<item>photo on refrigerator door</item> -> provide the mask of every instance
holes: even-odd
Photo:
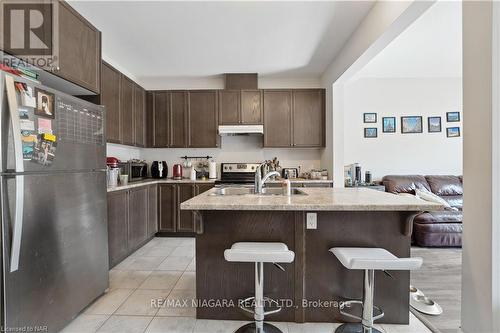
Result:
[[[35,145],[33,154],[32,161],[45,166],[48,166],[52,164],[54,160],[57,144],[54,140],[48,140],[45,138],[46,134],[39,134],[38,137],[38,141]]]
[[[54,94],[48,92],[37,88],[35,88],[36,102],[35,114],[42,117],[45,117],[54,119],[55,117],[54,98]]]

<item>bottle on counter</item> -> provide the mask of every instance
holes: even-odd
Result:
[[[283,195],[290,196],[291,196],[291,181],[288,179],[283,179],[282,182],[283,191]]]
[[[365,183],[367,184],[371,184],[372,182],[372,176],[370,171],[366,171],[365,174]]]

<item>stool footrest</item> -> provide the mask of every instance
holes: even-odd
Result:
[[[350,306],[354,304],[361,305],[362,309],[363,307],[363,302],[358,300],[350,300],[342,303],[341,304],[339,310],[340,313],[345,316],[359,320],[362,320],[362,317],[357,316],[348,312],[344,311],[345,306]],[[384,315],[384,311],[379,307],[374,305],[372,310],[375,310],[379,312],[378,314],[373,316],[373,320],[381,319]]]
[[[276,304],[277,308],[273,310],[267,311],[264,312],[264,316],[280,312],[282,309],[277,301],[267,297],[264,297],[263,300],[264,305],[267,303],[272,304]],[[256,313],[253,309],[246,307],[242,305],[250,301],[255,300],[254,296],[245,299],[241,302],[239,302],[238,307],[242,310],[248,314],[253,315]]]

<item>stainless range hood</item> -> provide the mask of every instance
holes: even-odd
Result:
[[[220,125],[218,128],[219,135],[224,136],[249,135],[263,135],[264,131],[263,129],[263,125]]]

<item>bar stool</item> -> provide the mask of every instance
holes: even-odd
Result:
[[[334,254],[344,267],[355,270],[364,270],[364,280],[363,301],[351,300],[344,302],[340,309],[340,313],[345,316],[361,320],[361,323],[349,323],[343,324],[336,329],[335,333],[379,333],[381,332],[373,327],[374,320],[380,319],[384,316],[384,312],[378,307],[373,305],[374,295],[374,270],[381,270],[414,270],[420,268],[422,264],[422,258],[398,258],[388,251],[381,248],[359,248],[338,247],[328,250]],[[344,311],[344,307],[353,304],[361,304],[363,309],[362,314],[362,318]],[[374,315],[374,308],[380,313]]]
[[[239,242],[232,245],[230,249],[225,249],[224,254],[225,260],[231,262],[255,262],[255,296],[244,299],[243,304],[254,299],[254,309],[250,310],[239,303],[239,307],[243,310],[254,315],[254,323],[247,324],[239,328],[235,333],[283,333],[278,328],[270,324],[264,322],[264,316],[279,312],[281,307],[271,311],[265,311],[264,302],[270,302],[279,305],[277,302],[263,296],[264,279],[264,263],[272,263],[282,270],[285,270],[277,263],[291,263],[294,259],[294,252],[289,250],[286,244],[273,242]]]

